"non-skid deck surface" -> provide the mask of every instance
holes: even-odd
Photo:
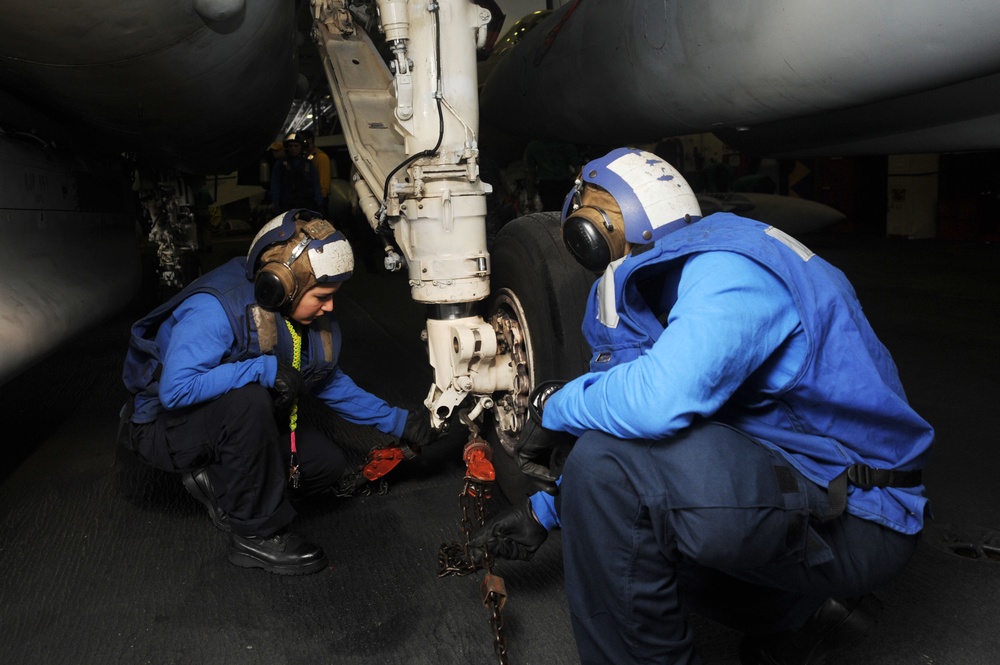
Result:
[[[119,371],[131,321],[153,304],[142,296],[122,313],[0,389],[3,477],[0,487],[0,662],[15,664],[94,663],[202,663],[488,664],[496,662],[487,612],[480,603],[479,577],[437,578],[437,546],[460,538],[461,437],[450,436],[391,474],[388,494],[328,501],[302,510],[292,528],[323,546],[331,560],[330,570],[304,577],[285,577],[236,567],[226,562],[227,540],[183,489],[178,476],[152,470],[116,452],[117,409],[124,398]],[[990,540],[1000,529],[1000,454],[997,442],[1000,383],[1000,248],[984,245],[817,236],[806,241],[851,277],[874,326],[896,358],[912,403],[938,429],[938,445],[927,478],[936,515],[912,563],[901,577],[880,592],[887,609],[868,641],[832,662],[913,665],[984,665],[1000,659],[1000,562],[990,558],[1000,544]],[[419,338],[421,309],[409,300],[405,277],[359,272],[336,299],[344,331],[345,369],[360,384],[401,406],[417,407],[426,393],[430,374]],[[509,595],[505,616],[511,665],[578,663],[565,606],[559,534],[555,531],[531,564],[500,562]],[[703,663],[735,664],[739,634],[693,616]],[[323,420],[359,463],[368,448],[388,440],[378,433],[330,418]],[[495,496],[490,508],[501,509],[507,501]]]

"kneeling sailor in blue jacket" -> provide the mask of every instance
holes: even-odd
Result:
[[[133,398],[122,413],[129,421],[128,446],[145,461],[165,471],[180,471],[185,488],[207,507],[215,526],[230,533],[229,560],[236,565],[293,575],[317,572],[328,565],[322,549],[286,529],[296,513],[285,491],[288,485],[302,493],[321,493],[336,488],[348,465],[342,450],[318,429],[297,419],[297,398],[308,391],[350,422],[372,426],[417,448],[430,442],[432,433],[428,417],[390,405],[356,385],[337,365],[341,349],[340,326],[332,312],[334,295],[353,271],[353,255],[346,237],[316,213],[298,208],[273,218],[254,238],[246,258],[238,257],[208,273],[134,325],[124,368],[124,381]]]
[[[871,328],[850,284],[841,272],[778,229],[725,212],[702,218],[696,197],[679,173],[655,154],[619,148],[585,165],[562,210],[562,232],[567,247],[582,264],[602,275],[592,288],[583,329],[592,351],[590,372],[566,383],[537,386],[531,399],[539,426],[519,441],[515,454],[520,467],[545,489],[488,522],[472,541],[504,558],[529,559],[553,527],[561,526],[568,603],[582,663],[698,663],[685,612],[694,611],[745,632],[739,653],[743,665],[817,663],[827,651],[858,641],[866,632],[881,604],[870,593],[896,576],[914,553],[927,504],[920,475],[934,437],[933,429],[909,406],[892,359]],[[550,463],[552,448],[567,436],[576,440],[559,475]]]

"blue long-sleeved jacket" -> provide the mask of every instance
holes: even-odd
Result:
[[[630,256],[608,270],[592,291],[583,330],[593,350],[592,372],[570,382],[547,401],[543,426],[577,434],[593,428],[623,438],[667,439],[701,417],[733,425],[780,453],[807,477],[824,487],[852,463],[902,470],[922,468],[933,440],[933,429],[909,407],[891,357],[871,329],[849,283],[839,271],[784,234],[765,225],[728,214],[717,214],[669,235],[641,254]],[[905,533],[920,531],[926,502],[922,488],[850,489],[847,511]],[[550,527],[557,519],[545,496],[536,495],[532,500],[539,517]]]
[[[258,309],[254,304],[253,284],[246,279],[241,258],[237,258],[200,278],[177,296],[136,323],[125,362],[124,378],[126,386],[136,397],[132,421],[140,423],[153,421],[161,410],[190,406],[213,399],[229,391],[255,382],[273,388],[279,359],[291,365],[292,343],[290,334],[278,315]],[[302,346],[301,372],[310,391],[350,422],[373,426],[385,433],[400,437],[408,412],[392,406],[357,386],[339,367],[340,331],[335,317],[328,313],[306,328]]]

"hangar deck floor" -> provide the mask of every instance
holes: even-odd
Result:
[[[124,398],[119,371],[131,321],[153,304],[145,295],[123,312],[0,389],[3,475],[0,487],[0,662],[27,665],[57,663],[230,663],[459,664],[495,662],[487,612],[479,601],[479,578],[437,578],[438,544],[457,540],[462,479],[461,440],[447,438],[389,475],[389,494],[332,501],[300,512],[294,529],[323,545],[331,560],[331,569],[307,577],[282,577],[226,563],[226,537],[213,529],[201,506],[185,493],[177,476],[151,470],[114,450],[117,410]],[[874,327],[895,356],[912,403],[938,430],[937,448],[926,477],[935,513],[912,563],[900,577],[879,592],[887,608],[869,639],[833,662],[912,665],[984,665],[1000,658],[1000,482],[998,395],[1000,391],[1000,247],[988,244],[897,240],[821,235],[804,239],[818,253],[843,269],[854,283]],[[336,300],[345,333],[345,369],[362,385],[403,406],[418,406],[431,377],[418,336],[422,311],[409,300],[405,277],[383,274],[367,275],[362,268]],[[505,617],[512,665],[577,663],[564,599],[559,535],[556,531],[531,564],[502,562],[497,566],[510,592]],[[739,634],[693,616],[703,663],[734,665]],[[360,462],[367,449],[386,440],[376,433],[339,421],[330,424]],[[219,260],[241,240],[219,241],[211,258]],[[499,495],[490,501],[496,510],[506,503]]]

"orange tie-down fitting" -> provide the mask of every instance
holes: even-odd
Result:
[[[466,478],[485,483],[492,483],[495,479],[495,470],[491,461],[492,457],[492,450],[489,444],[479,436],[472,435],[463,452],[463,458],[467,465]]]
[[[399,446],[386,446],[388,447],[376,448],[371,450],[369,455],[370,459],[365,465],[362,470],[362,475],[369,481],[375,481],[386,475],[406,457],[404,452]]]

